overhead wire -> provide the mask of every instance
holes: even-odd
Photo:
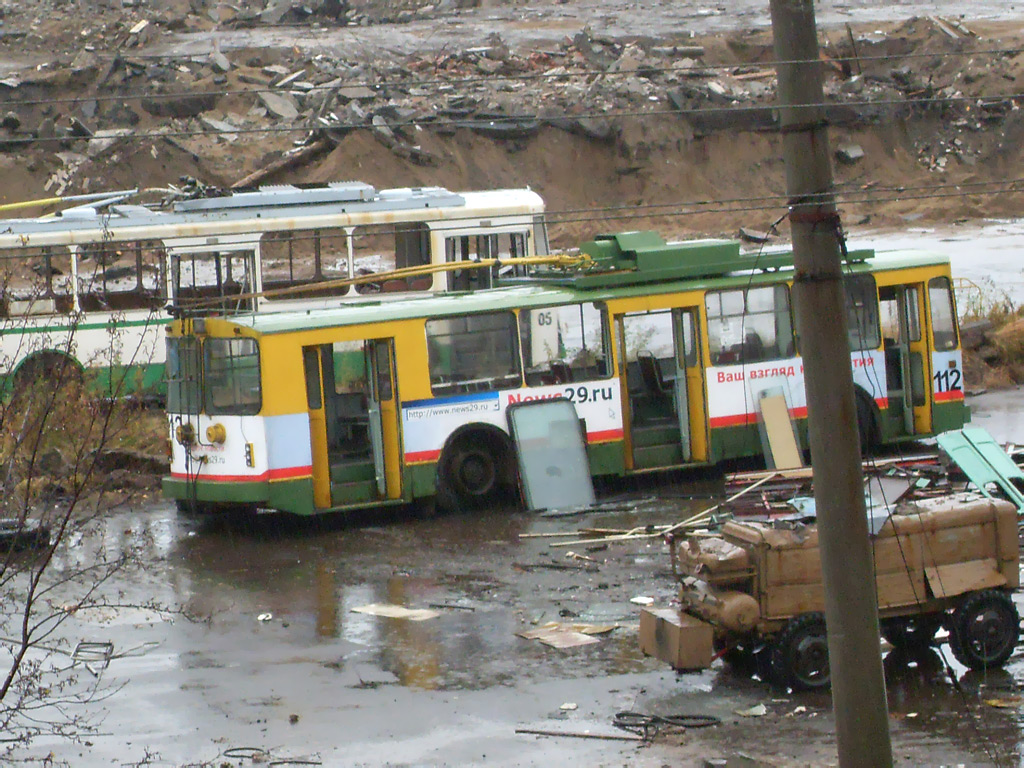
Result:
[[[624,214],[615,218],[629,219],[738,211],[775,211],[788,204],[788,197],[782,193],[774,194],[670,201],[653,203],[621,204],[555,209],[546,209],[543,214],[548,223],[574,222],[592,219],[604,214]],[[803,202],[812,203],[834,196],[837,200],[849,203],[870,203],[941,198],[982,196],[1024,190],[1024,176],[1015,178],[987,181],[956,181],[915,185],[876,185],[868,189],[850,190],[850,184],[838,184],[833,192],[806,195]],[[441,231],[464,228],[466,222],[478,220],[481,216],[468,214],[464,216],[446,216],[444,222],[434,222],[431,228]],[[520,218],[526,214],[518,213],[501,214],[488,212],[487,219],[500,222],[504,218]],[[377,225],[372,234],[387,234],[397,232],[397,226]],[[339,215],[351,214],[355,211],[341,211]],[[698,207],[697,211],[679,210]],[[115,219],[107,218],[107,227]],[[38,201],[41,207],[49,201]],[[101,226],[100,215],[97,220],[97,226]]]

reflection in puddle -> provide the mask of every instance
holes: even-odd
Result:
[[[319,638],[331,638],[339,636],[339,621],[338,612],[339,602],[335,580],[335,572],[323,561],[317,561],[315,571],[316,609],[316,633]]]

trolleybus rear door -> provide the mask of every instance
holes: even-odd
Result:
[[[686,387],[677,387],[677,380],[686,378],[679,370],[675,344],[676,334],[673,310],[631,313],[619,316],[619,335],[625,375],[623,384],[627,409],[633,470],[643,470],[682,464],[689,449],[681,449],[681,441],[689,439],[689,424],[684,432],[681,428],[688,403],[677,400],[681,394],[686,394]]]
[[[889,427],[895,435],[911,435],[930,432],[931,427],[926,388],[930,381],[930,368],[922,320],[921,285],[914,285],[880,286],[879,291],[881,323],[883,336],[888,397]]]

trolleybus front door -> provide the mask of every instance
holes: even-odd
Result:
[[[931,421],[927,398],[927,387],[930,381],[929,363],[922,314],[922,287],[917,284],[879,287],[880,317],[883,338],[887,387],[889,432],[896,436],[928,433],[931,429]]]
[[[339,342],[303,348],[307,386],[313,460],[314,497],[317,508],[343,507],[401,498],[401,471],[398,443],[397,405],[394,382],[393,343],[391,339]]]

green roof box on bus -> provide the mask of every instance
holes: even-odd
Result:
[[[787,249],[741,253],[739,240],[706,239],[669,243],[653,231],[635,231],[608,235],[600,235],[580,246],[580,251],[593,260],[583,268],[539,268],[534,274],[547,281],[585,289],[677,279],[719,276],[734,272],[758,269],[768,271],[792,266],[792,251]],[[874,256],[874,250],[849,251],[844,259],[848,262],[861,262]]]

